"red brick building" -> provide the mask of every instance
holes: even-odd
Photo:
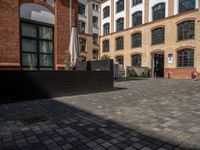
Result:
[[[77,25],[77,0],[72,0],[72,4],[69,0],[1,0],[0,3],[0,66],[0,70],[27,70],[31,69],[36,70],[53,70],[62,69],[64,65],[64,61],[69,55],[68,49],[70,36],[70,27]]]

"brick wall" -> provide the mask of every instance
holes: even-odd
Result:
[[[50,7],[45,6],[44,2],[40,0],[1,0],[0,3],[0,59],[0,70],[7,70],[20,69],[20,16],[19,11],[20,13],[20,4],[28,2],[36,3],[42,5],[47,8],[54,13],[55,13],[54,42],[55,62],[55,69],[57,69],[64,66],[64,60],[69,54],[68,49],[70,37],[70,20],[69,22],[70,16],[69,1],[65,0],[56,0],[55,3],[54,7],[50,8]],[[77,3],[78,5],[77,0],[73,0],[72,17],[72,26],[78,25],[77,24],[77,12],[78,8]]]
[[[20,67],[20,50],[19,31],[19,1],[17,0],[1,0],[0,3],[0,70],[3,69],[19,69]]]
[[[174,79],[178,78],[191,79],[192,77],[193,72],[194,74],[195,68],[165,68],[164,74],[165,78],[169,78],[168,77],[170,74],[170,78],[176,78]]]

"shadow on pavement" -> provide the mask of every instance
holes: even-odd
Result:
[[[17,148],[22,149],[62,149],[85,150],[106,150],[104,149],[113,150],[119,150],[117,149],[126,150],[179,150],[184,148],[178,148],[178,143],[171,143],[166,140],[160,140],[160,139],[145,135],[133,127],[129,128],[119,123],[104,118],[74,107],[67,104],[58,100],[44,100],[42,101],[32,101],[24,103],[20,103],[1,105],[0,108],[0,117],[1,121],[0,126],[0,149],[13,149]],[[36,123],[26,126],[23,125],[19,120],[24,117],[37,116],[45,116],[49,120],[45,122]],[[10,142],[14,145],[9,145],[6,139],[10,138]],[[18,142],[19,140],[23,141],[22,143]],[[24,142],[26,144],[21,144]],[[190,148],[185,148],[187,150]]]

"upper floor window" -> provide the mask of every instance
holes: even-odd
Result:
[[[157,28],[153,30],[152,31],[152,45],[159,44],[160,44],[164,43],[165,37],[164,27],[159,27],[161,28]]]
[[[142,23],[142,11],[138,11],[133,14],[132,15],[132,26],[141,25]]]
[[[165,18],[165,3],[160,3],[156,5],[152,8],[153,16],[153,20],[157,20],[160,19]]]
[[[179,13],[185,12],[191,10],[195,9],[196,1],[197,0],[179,0]]]
[[[124,57],[122,56],[117,56],[115,59],[115,61],[122,65],[124,64]]]
[[[108,6],[104,8],[103,11],[103,18],[109,17],[110,15],[110,7]]]
[[[103,41],[103,52],[109,52],[109,40],[105,40],[107,41]]]
[[[195,36],[195,22],[193,21],[187,21],[180,23],[178,26],[178,40],[184,40],[193,39]]]
[[[98,35],[99,34],[93,33],[93,44],[98,44]]]
[[[132,66],[135,67],[141,67],[141,55],[140,54],[136,54],[131,56]]]
[[[142,0],[132,0],[132,6],[135,6],[142,3]]]
[[[124,38],[123,37],[119,37],[117,38],[116,39],[116,50],[123,50],[124,48]]]
[[[118,18],[120,19],[116,20],[116,31],[119,31],[124,29],[124,18]]]
[[[81,33],[85,33],[85,27],[86,23],[82,21],[79,21],[79,32]]]
[[[177,66],[180,67],[194,67],[194,50],[192,49],[184,49],[177,52]]]
[[[124,0],[118,0],[116,4],[116,11],[117,13],[123,11],[124,9]]]
[[[85,15],[85,5],[81,3],[78,3],[78,13],[81,15]]]
[[[103,33],[104,35],[108,35],[110,32],[110,24],[109,23],[105,23],[103,26]]]
[[[97,16],[93,16],[93,27],[98,28],[98,17]]]
[[[80,50],[81,52],[85,52],[86,50],[86,40],[82,38],[79,39],[80,46]]]
[[[136,33],[132,35],[132,48],[141,47],[142,45],[142,34],[140,33]]]
[[[98,5],[93,3],[93,10],[98,12],[99,10],[99,6]]]

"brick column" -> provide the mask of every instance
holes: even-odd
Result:
[[[55,5],[55,29],[54,31],[55,35],[54,40],[55,38],[55,69],[63,69],[64,65],[64,61],[68,56],[69,58],[69,52],[68,50],[70,38],[70,12],[69,1],[63,0],[56,0]],[[72,26],[78,25],[77,24],[77,0],[73,0],[72,13]]]
[[[11,70],[16,69],[20,69],[20,29],[20,16],[19,11],[20,9],[19,4],[19,0],[1,0],[0,3],[0,49],[0,70],[3,69],[7,69]]]
[[[144,9],[145,7],[144,12],[144,16],[145,14],[144,19],[144,23],[148,23],[149,21],[149,0],[145,0],[144,3]]]
[[[115,3],[114,0],[111,0],[111,7],[110,5],[111,9],[111,33],[114,32],[114,16],[115,12],[114,11],[114,7]]]

